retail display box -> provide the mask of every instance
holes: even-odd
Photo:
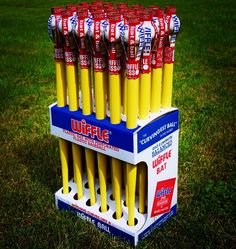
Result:
[[[55,194],[56,206],[60,209],[68,210],[74,213],[84,220],[89,221],[101,230],[111,235],[120,237],[129,241],[136,246],[138,241],[150,234],[153,230],[171,217],[176,214],[177,204],[178,153],[179,119],[179,111],[175,108],[164,109],[156,114],[151,114],[147,120],[138,120],[138,126],[134,129],[127,129],[124,116],[120,124],[110,124],[109,112],[106,119],[102,120],[97,120],[94,113],[87,116],[83,115],[81,110],[70,112],[68,106],[60,108],[54,103],[49,108],[51,134],[90,149],[131,164],[137,165],[142,162],[146,164],[147,168],[147,185],[146,214],[139,213],[138,206],[138,192],[135,199],[135,226],[128,226],[128,208],[125,204],[125,191],[122,192],[122,218],[118,219],[114,219],[115,207],[115,201],[111,199],[112,189],[110,181],[107,181],[107,198],[108,212],[100,212],[99,178],[96,179],[96,204],[89,206],[89,191],[87,181],[86,174],[83,175],[84,197],[78,200],[75,197],[78,189],[72,178],[69,183],[70,192],[64,195],[61,188]]]

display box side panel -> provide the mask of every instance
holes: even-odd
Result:
[[[150,123],[139,130],[137,134],[138,136],[138,153],[139,153],[156,143],[160,140],[166,137],[170,134],[179,129],[179,111],[175,110],[160,117],[156,119]]]
[[[178,140],[179,130],[177,130],[166,136],[157,142],[140,153],[140,158],[144,158],[147,163],[148,181],[148,187],[147,210],[148,208],[147,216],[147,220],[145,224],[141,230],[141,233],[158,220],[164,215],[168,214],[171,210],[177,203],[177,188],[178,166]]]
[[[177,130],[156,143],[151,148],[150,146],[152,156],[148,171],[149,175],[149,179],[148,206],[148,215],[152,218],[159,218],[159,216],[169,211],[171,207],[177,203],[177,188],[178,166],[178,137],[179,131]]]

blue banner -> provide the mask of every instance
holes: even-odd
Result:
[[[111,124],[108,116],[102,120],[97,120],[94,113],[90,115],[83,115],[81,110],[70,112],[68,106],[60,108],[55,105],[51,109],[52,125],[66,130],[92,139],[103,143],[111,145],[130,152],[133,152],[134,148],[133,138],[133,134],[139,127],[132,129],[126,129],[126,123],[122,121],[121,123],[117,124]]]
[[[162,116],[150,123],[139,131],[138,132],[138,153],[142,151],[151,146],[172,133],[177,130],[178,130],[179,126],[179,119],[178,121],[179,115],[179,111],[177,110]]]

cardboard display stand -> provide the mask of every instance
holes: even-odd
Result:
[[[89,206],[89,190],[87,186],[86,174],[83,175],[84,197],[78,200],[76,198],[77,188],[72,178],[69,183],[70,191],[68,194],[63,194],[60,188],[55,194],[56,206],[60,209],[68,210],[73,212],[81,218],[92,223],[101,230],[111,235],[118,236],[130,241],[134,246],[141,239],[147,236],[154,229],[160,225],[172,216],[176,214],[177,204],[177,184],[178,160],[179,111],[175,108],[164,109],[156,114],[151,114],[147,120],[138,120],[138,126],[134,129],[127,129],[124,120],[119,124],[111,124],[109,116],[103,120],[97,120],[94,113],[86,116],[82,114],[81,110],[70,112],[68,106],[58,108],[56,104],[49,106],[51,134],[90,149],[104,154],[111,157],[136,165],[141,162],[145,163],[147,167],[147,196],[146,201],[147,211],[144,215],[138,212],[138,196],[136,196],[135,215],[135,226],[130,226],[127,224],[128,218],[128,209],[125,205],[125,192],[123,188],[122,197],[122,218],[118,219],[114,219],[115,207],[115,201],[111,199],[111,184],[108,180],[107,193],[107,199],[108,211],[103,213],[99,211],[100,205],[99,182],[98,177],[96,180],[96,192],[97,202],[93,206]]]

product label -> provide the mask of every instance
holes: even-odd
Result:
[[[154,28],[155,33],[154,37],[154,41],[156,41],[159,35],[157,27],[158,19],[158,18],[153,17],[152,25]]]
[[[146,54],[150,54],[151,48],[152,36],[151,21],[148,28],[148,26],[144,27],[145,41],[145,43],[143,49],[143,53]]]
[[[89,53],[86,48],[86,39],[84,31],[84,23],[85,25],[84,19],[79,19],[78,22],[79,46],[79,58],[80,68],[83,69],[89,69],[91,64],[90,57],[88,53]]]
[[[110,42],[116,42],[116,23],[114,22],[110,22],[109,29],[109,39],[108,37],[109,41]]]
[[[64,52],[63,48],[59,46],[57,48],[55,45],[54,50],[54,57],[55,61],[59,61],[58,62],[62,61],[63,63],[64,59]]]
[[[151,60],[152,68],[162,68],[163,58],[163,48],[158,48],[154,51],[152,51],[152,58]]]
[[[167,32],[170,33],[170,27],[171,15],[167,14],[165,18],[167,24],[167,28],[168,28]]]
[[[126,64],[126,75],[128,79],[135,79],[139,78],[140,74],[140,60],[136,58],[136,48],[137,50],[136,43],[136,26],[130,26],[129,28],[129,32],[128,37],[129,35],[128,55],[128,60]]]
[[[62,62],[64,61],[64,51],[62,43],[62,40],[60,39],[60,35],[56,28],[52,29],[51,25],[51,21],[54,20],[55,22],[55,27],[57,27],[58,23],[61,18],[60,16],[56,15],[54,16],[50,16],[48,23],[49,21],[50,23],[49,34],[52,39],[53,39],[54,45],[54,57],[55,61]]]
[[[116,75],[121,73],[121,61],[119,56],[118,58],[119,53],[116,48],[116,44],[115,43],[111,43],[110,46],[109,53],[108,66],[109,70],[109,74],[114,74]]]
[[[144,29],[142,25],[139,25],[137,28],[138,32],[139,33],[135,35],[138,35],[139,44],[137,50],[136,60],[140,60],[141,56],[143,52],[143,50],[145,43],[145,36]]]
[[[101,72],[105,71],[106,67],[106,60],[105,56],[104,56],[99,52],[100,53],[95,53],[93,57],[93,61],[94,69],[96,72]]]
[[[168,46],[164,48],[164,63],[165,63],[169,64],[174,63],[174,53],[175,49],[174,47],[170,47]]]
[[[55,27],[52,30],[52,36],[53,36],[52,38],[54,42],[54,46],[58,46],[61,45],[62,47],[62,40],[60,39],[60,35],[58,29],[57,31],[58,24],[61,19],[61,16],[55,15],[54,18],[55,23]]]
[[[134,60],[136,55],[136,47],[135,43],[136,33],[136,26],[130,26],[129,29],[129,39],[128,54],[128,60]]]
[[[146,74],[151,72],[151,55],[143,55],[141,61],[141,69],[143,74]]]
[[[95,52],[99,52],[101,51],[100,49],[101,33],[100,25],[100,21],[94,21],[94,48]]]
[[[143,53],[141,61],[141,73],[146,74],[150,73],[151,71],[151,54],[152,34],[151,23],[150,21],[149,26],[144,26],[145,40],[145,44],[143,48]]]
[[[105,71],[106,67],[106,59],[103,49],[102,51],[101,42],[101,21],[99,20],[95,20],[94,23],[94,51],[93,60],[94,70],[97,72],[101,72]]]
[[[116,26],[117,26],[116,22],[110,22],[109,29],[109,38],[108,38],[110,43],[109,50],[109,55],[108,64],[109,74],[113,74],[117,75],[121,73],[121,68],[120,55],[120,51],[116,51],[119,50],[119,49],[116,44]]]
[[[120,61],[119,59],[113,59],[115,60],[109,59],[108,63],[109,69],[109,74],[113,74],[117,75],[120,74],[121,70],[121,66]]]
[[[84,31],[84,20],[83,19],[79,19],[78,22],[78,29],[79,37],[80,39],[84,37],[85,36]],[[80,47],[85,49],[85,47],[82,46]]]
[[[176,178],[172,178],[172,179],[165,180],[163,181],[157,182],[156,188],[153,205],[152,210],[151,217],[154,217],[165,213],[170,212],[172,199]]]
[[[87,54],[86,50],[80,50],[79,57],[80,68],[82,69],[86,69],[90,68],[91,63],[90,58],[91,57]]]
[[[120,32],[121,44],[124,52],[123,55],[124,58],[127,58],[126,47],[125,49],[124,39],[126,27],[122,22],[119,22],[117,26],[118,26]],[[122,63],[122,66],[125,65],[126,61],[125,63]]]
[[[155,39],[155,44],[154,44],[152,52],[152,68],[162,68],[163,60],[163,50],[165,38],[165,23],[163,18],[159,18],[158,20],[159,26],[159,33],[156,40]],[[154,23],[154,27],[157,27],[156,26]],[[156,28],[155,31],[158,32]]]
[[[65,63],[68,65],[75,65],[77,60],[76,58],[76,54],[75,50],[71,50],[70,48],[66,47],[64,48],[65,58]]]
[[[165,33],[165,23],[164,18],[159,18],[159,24],[160,34],[159,34],[160,36],[159,45],[157,46],[162,47],[163,47],[164,43]]]
[[[68,29],[68,18],[62,18],[62,33],[64,37],[64,45],[68,47],[70,46],[68,36],[69,36]]]
[[[139,78],[140,72],[140,68],[139,70],[140,64],[140,62],[135,60],[129,60],[126,65],[126,75],[128,79],[135,79]]]
[[[88,32],[90,38],[91,35],[91,29],[93,22],[92,16],[90,14],[89,17],[85,19],[85,22],[88,28]]]
[[[76,56],[76,50],[74,49],[72,49],[72,45],[70,41],[71,39],[68,30],[68,18],[62,18],[62,32],[64,39],[64,45],[65,59],[65,63],[68,65],[75,65],[77,61]]]
[[[173,14],[172,19],[174,23],[174,33],[178,33],[180,28],[179,20],[177,16],[175,14],[174,16]]]
[[[171,64],[169,63],[174,63],[174,56],[175,48],[176,34],[179,30],[179,24],[177,16],[175,15],[169,16],[171,15],[167,15],[166,18],[168,29],[168,37],[167,37],[165,46],[164,51],[164,63]],[[170,30],[170,26],[171,20],[173,21],[174,25],[174,30]]]

